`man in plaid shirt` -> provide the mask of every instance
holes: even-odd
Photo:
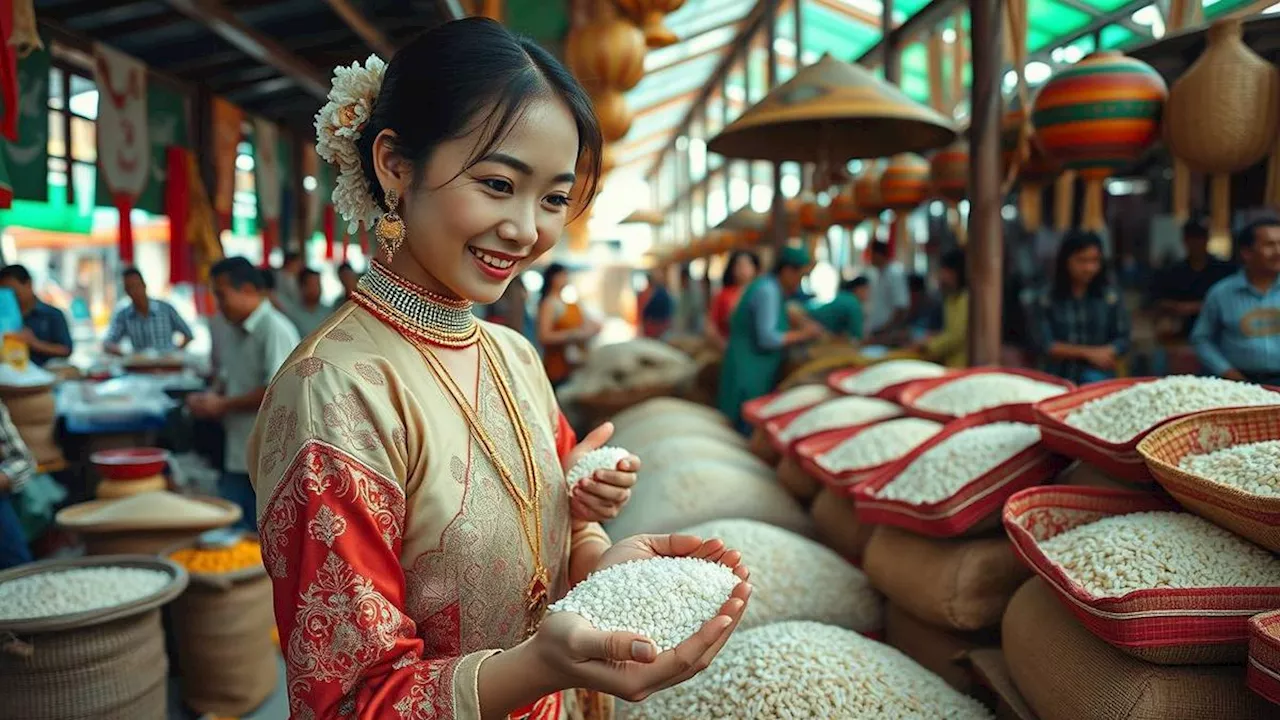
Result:
[[[13,505],[12,498],[36,473],[36,464],[13,423],[6,407],[0,402],[0,570],[30,562],[32,558],[22,526]]]
[[[125,292],[131,300],[130,306],[120,309],[114,316],[104,339],[104,351],[113,354],[121,354],[120,342],[128,337],[135,353],[147,350],[152,350],[164,353],[183,348],[190,342],[193,336],[192,331],[173,306],[166,302],[151,298],[147,295],[145,282],[137,268],[127,268],[122,275]],[[174,335],[180,335],[181,341],[175,345]]]

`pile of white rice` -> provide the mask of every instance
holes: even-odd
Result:
[[[946,373],[946,368],[938,364],[920,360],[904,359],[883,362],[868,367],[844,379],[840,384],[840,388],[845,392],[856,395],[873,395],[890,386],[911,381],[939,377]]]
[[[1190,376],[1173,376],[1153,381],[1141,383],[1086,403],[1066,416],[1065,423],[1101,439],[1118,443],[1125,442],[1175,416],[1215,408],[1274,405],[1280,403],[1280,396],[1258,385],[1221,379]]]
[[[837,473],[869,468],[896,460],[909,453],[941,430],[943,426],[937,422],[916,418],[898,418],[885,421],[862,431],[816,458],[816,462],[829,472]]]
[[[821,384],[808,384],[794,387],[777,394],[759,409],[758,415],[763,419],[768,419],[817,404],[835,396],[835,392],[825,385]]]
[[[952,435],[923,453],[913,461],[892,481],[878,491],[877,496],[886,499],[921,504],[942,501],[954,495],[970,483],[1040,441],[1040,429],[1036,426],[1022,423],[1000,422],[970,428]]]
[[[65,569],[36,573],[0,583],[0,620],[24,620],[47,618],[121,606],[152,595],[167,586],[173,580],[168,573],[154,569],[110,566]]]
[[[902,408],[894,403],[875,398],[850,396],[836,398],[822,403],[805,411],[789,423],[779,434],[780,439],[788,442],[831,430],[902,415]]]
[[[912,406],[926,411],[958,417],[1005,405],[1036,402],[1068,392],[1065,387],[1010,373],[996,373],[974,374],[943,383],[916,398]]]
[[[1254,495],[1280,497],[1280,439],[1242,444],[1204,454],[1184,456],[1179,465],[1183,470],[1220,484],[1232,487]]]

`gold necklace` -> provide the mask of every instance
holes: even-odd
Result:
[[[550,578],[542,559],[542,523],[540,501],[540,476],[534,455],[532,435],[521,414],[513,393],[507,384],[502,365],[492,345],[492,339],[482,331],[478,342],[481,360],[478,372],[483,372],[483,364],[488,365],[510,421],[517,435],[517,442],[529,481],[529,493],[523,492],[498,452],[497,445],[484,427],[476,410],[430,346],[422,342],[414,342],[432,373],[459,407],[470,428],[471,433],[481,445],[516,506],[522,533],[533,557],[534,569],[526,594],[528,617],[525,634],[531,635],[545,613],[549,598]],[[529,527],[528,516],[533,516],[533,529]]]

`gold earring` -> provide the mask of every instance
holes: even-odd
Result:
[[[388,189],[385,194],[387,211],[377,219],[374,229],[375,234],[388,259],[392,259],[401,247],[406,237],[406,225],[398,214],[399,196],[395,189]]]

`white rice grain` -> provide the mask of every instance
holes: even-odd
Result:
[[[903,410],[899,405],[882,399],[848,396],[826,401],[805,411],[789,423],[778,435],[786,442],[807,437],[825,431],[902,415]]]
[[[1258,385],[1221,379],[1189,376],[1173,376],[1153,381],[1141,383],[1086,403],[1066,416],[1065,423],[1098,438],[1112,442],[1125,442],[1175,416],[1214,408],[1256,406],[1280,404],[1280,396]]]
[[[768,419],[800,409],[811,406],[835,396],[835,392],[825,385],[819,384],[808,384],[794,387],[780,393],[765,404],[759,411],[759,416],[763,419]]]
[[[605,446],[584,454],[566,474],[566,479],[569,485],[572,486],[601,470],[616,470],[619,463],[631,455],[630,451],[619,447]]]
[[[1037,426],[1020,423],[1000,422],[970,428],[952,435],[924,452],[907,466],[895,479],[878,491],[878,497],[918,504],[937,502],[953,496],[968,484],[1039,441],[1041,432]]]
[[[1010,373],[983,373],[971,375],[941,384],[916,398],[913,405],[922,410],[958,417],[1005,405],[1036,402],[1065,393],[1068,388]]]
[[[876,466],[896,460],[910,452],[941,430],[943,425],[933,421],[917,418],[899,418],[885,421],[860,432],[817,458],[816,462],[829,472],[838,473]]]
[[[1280,497],[1280,439],[1239,445],[1204,454],[1184,456],[1179,465],[1183,470],[1220,484],[1229,486],[1254,495]]]
[[[103,566],[54,570],[21,577],[0,583],[0,620],[25,620],[56,617],[125,605],[156,593],[171,583],[171,576],[163,571],[141,568]]]
[[[920,360],[905,359],[882,362],[866,368],[842,381],[840,387],[845,392],[856,395],[873,395],[888,387],[910,381],[939,377],[946,373],[946,368],[938,364]]]

